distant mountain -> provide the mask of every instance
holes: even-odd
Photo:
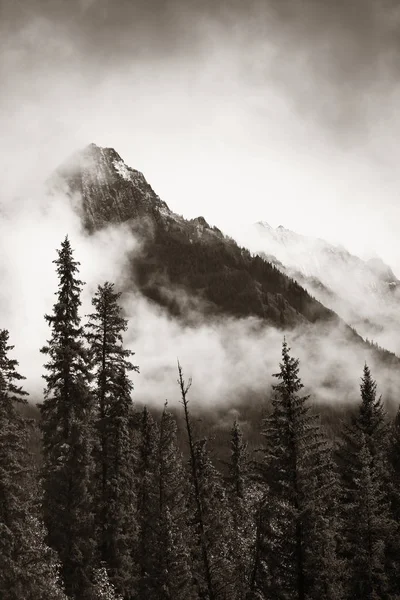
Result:
[[[302,335],[302,343],[317,360],[321,338],[328,339],[335,349],[333,353],[328,349],[334,365],[331,375],[321,385],[331,388],[335,385],[336,373],[340,368],[336,356],[344,356],[352,344],[374,363],[385,365],[385,369],[400,362],[394,354],[365,342],[362,337],[330,308],[314,297],[319,281],[312,289],[308,273],[298,280],[276,258],[254,255],[215,227],[209,225],[203,217],[187,220],[172,211],[153,190],[142,173],[127,166],[115,150],[91,144],[61,165],[49,180],[50,190],[62,190],[80,213],[84,225],[90,233],[112,224],[124,223],[142,241],[141,251],[133,255],[125,280],[126,290],[139,289],[148,300],[164,308],[174,318],[189,326],[227,316],[236,318],[255,317],[254,328],[273,327],[282,331],[292,330],[296,336]]]
[[[218,228],[210,226],[203,217],[187,220],[173,212],[158,196],[147,182],[143,174],[127,166],[117,152],[111,148],[102,148],[92,144],[75,154],[56,170],[50,181],[52,188],[61,188],[73,199],[76,194],[82,199],[81,210],[83,222],[88,230],[92,231],[113,223],[130,223],[134,232],[142,237],[145,243],[145,249],[141,257],[137,257],[133,266],[142,290],[148,297],[164,305],[176,315],[183,311],[176,298],[165,292],[165,277],[174,285],[182,287],[202,300],[204,310],[213,313],[225,312],[238,316],[255,315],[279,327],[289,327],[308,322],[338,320],[336,315],[313,298],[294,281],[288,278],[266,260],[252,256],[248,250],[239,247],[234,240],[224,235]]]
[[[394,350],[400,351],[400,282],[394,274],[391,268],[378,258],[364,261],[341,247],[333,245],[321,239],[300,235],[281,226],[275,229],[261,220],[253,226],[250,233],[252,250],[256,251],[277,266],[283,273],[295,279],[315,297],[338,314],[362,335]]]

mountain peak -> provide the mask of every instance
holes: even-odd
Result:
[[[263,220],[256,222],[255,225],[261,229],[265,229],[270,230],[273,228],[265,221],[261,221]]]
[[[82,205],[86,223],[89,228],[98,228],[106,223],[121,222],[134,218],[151,214],[155,211],[163,215],[171,213],[167,204],[160,199],[148,183],[142,173],[128,166],[114,148],[102,147],[91,143],[68,158],[56,171],[51,181],[52,187],[56,188],[60,185],[67,188],[67,192],[72,196],[76,194],[82,198]]]
[[[99,146],[94,143],[91,143],[79,152],[83,154],[90,155],[94,158],[100,160],[104,158],[111,161],[117,160],[118,161],[122,161],[121,156],[117,153],[115,149],[110,147],[103,147]]]

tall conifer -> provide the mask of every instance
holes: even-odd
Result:
[[[106,282],[103,286],[99,286],[92,302],[95,312],[90,315],[87,327],[87,338],[89,342],[91,362],[95,372],[95,386],[94,391],[95,403],[95,498],[96,520],[99,533],[99,547],[101,560],[107,565],[110,579],[120,593],[126,596],[132,587],[133,568],[132,561],[132,547],[136,533],[134,505],[136,500],[135,489],[133,450],[131,442],[130,422],[132,410],[132,401],[131,396],[133,385],[128,375],[131,370],[139,371],[128,359],[134,353],[123,348],[123,334],[127,329],[127,321],[123,316],[118,302],[121,294],[114,291],[114,284]]]
[[[157,543],[157,518],[158,514],[157,507],[159,490],[157,484],[158,454],[158,443],[159,435],[158,428],[146,405],[139,416],[139,439],[137,451],[136,471],[137,483],[137,508],[138,536],[134,552],[135,563],[138,570],[137,600],[150,600],[156,597],[157,581],[157,556],[155,550]]]
[[[19,384],[24,378],[16,371],[17,361],[7,356],[13,347],[8,344],[9,335],[7,330],[0,330],[0,597],[10,600],[35,600],[39,598],[46,600],[66,600],[59,581],[59,571],[55,554],[45,543],[45,530],[36,515],[36,508],[32,500],[31,469],[27,446],[28,428],[26,421],[22,417],[17,406],[26,403],[26,393]]]
[[[263,433],[266,439],[264,458],[260,466],[260,473],[267,491],[267,499],[262,512],[262,556],[259,561],[260,581],[258,587],[267,597],[275,597],[290,600],[304,600],[312,594],[314,585],[310,557],[319,550],[315,546],[316,540],[312,534],[313,526],[313,516],[324,500],[316,484],[325,467],[327,452],[326,440],[322,434],[315,416],[311,415],[307,396],[300,396],[303,385],[299,376],[299,361],[290,356],[290,351],[285,340],[282,349],[282,360],[279,371],[275,376],[279,380],[279,384],[273,386],[274,393],[271,415],[264,420]],[[326,498],[330,491],[325,490]]]
[[[157,596],[162,600],[194,600],[194,590],[192,580],[189,535],[189,530],[187,522],[187,485],[181,456],[177,444],[177,427],[175,419],[165,403],[159,427],[159,436],[157,478],[158,495],[157,508],[157,541],[154,553],[157,558],[156,564],[157,576]]]
[[[189,409],[188,393],[191,383],[185,384],[181,367],[178,362],[178,382],[181,393],[181,401],[183,406],[190,453],[189,459],[191,479],[190,506],[193,515],[191,520],[193,529],[195,543],[193,547],[193,567],[198,589],[199,596],[208,600],[220,600],[233,597],[234,584],[232,552],[230,552],[229,537],[231,530],[230,517],[225,490],[222,484],[222,478],[213,465],[206,447],[206,439],[195,440]]]
[[[387,438],[388,431],[385,412],[381,399],[376,397],[376,384],[371,375],[369,367],[365,364],[360,387],[361,399],[358,409],[343,433],[338,455],[341,479],[342,497],[342,536],[341,553],[345,562],[345,577],[347,592],[356,600],[382,598],[387,598],[388,586],[387,567],[387,552],[390,530],[390,518],[388,493]]]
[[[240,600],[245,598],[251,584],[252,550],[254,546],[256,530],[252,514],[257,510],[257,504],[254,492],[250,487],[249,470],[249,461],[247,447],[238,421],[235,419],[231,432],[230,447],[231,453],[228,465],[227,494],[232,526],[230,543],[232,550],[232,560],[234,568],[234,597]]]
[[[70,240],[66,237],[55,261],[59,282],[56,301],[52,314],[44,316],[51,329],[51,338],[41,351],[49,358],[45,366],[47,373],[44,377],[47,383],[44,402],[40,406],[44,461],[44,515],[50,545],[58,552],[61,560],[63,577],[68,595],[84,600],[92,595],[92,572],[94,556],[94,535],[91,490],[92,466],[92,422],[93,404],[89,386],[90,371],[79,312],[82,282],[77,278],[79,263],[74,260]]]

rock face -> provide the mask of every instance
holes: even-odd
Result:
[[[272,257],[255,256],[206,221],[202,216],[188,220],[175,213],[161,200],[148,183],[143,174],[126,165],[119,154],[113,148],[103,148],[91,144],[61,165],[50,179],[50,187],[61,189],[72,199],[79,198],[79,202],[73,202],[79,208],[83,222],[89,233],[115,223],[126,223],[133,233],[142,235],[143,246],[140,256],[133,256],[125,286],[138,288],[147,299],[164,307],[173,317],[185,320],[215,318],[228,315],[238,318],[257,317],[264,325],[286,330],[294,327],[311,328],[317,323],[319,332],[334,332],[339,344],[355,343],[362,346],[366,342],[335,313],[314,297],[294,277],[294,270]],[[298,274],[313,293],[329,295],[334,293],[316,278],[311,286],[311,277]],[[397,360],[392,354],[367,345],[368,349],[387,361]],[[288,239],[288,231],[281,227],[273,235]],[[374,265],[375,269],[382,271],[381,265]]]
[[[82,208],[86,227],[91,230],[98,229],[110,223],[122,222],[152,214],[156,211],[170,213],[168,205],[158,197],[146,180],[143,174],[127,166],[117,152],[111,148],[102,148],[91,144],[82,151],[76,153],[57,170],[52,179],[53,185],[67,185],[70,195],[77,194],[83,199]]]

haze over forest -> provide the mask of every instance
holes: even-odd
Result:
[[[396,0],[28,0],[0,0],[0,599],[13,600],[400,600],[400,221],[398,151],[400,135],[400,8]]]
[[[4,323],[10,330],[31,392],[41,390],[39,346],[45,341],[46,326],[41,316],[51,307],[55,280],[51,262],[62,238],[68,233],[82,265],[82,278],[87,282],[86,307],[98,282],[123,277],[126,257],[139,242],[113,229],[89,239],[62,196],[48,201],[42,183],[72,153],[91,142],[116,148],[128,165],[143,172],[155,191],[176,212],[188,218],[201,216],[254,250],[244,226],[260,220],[342,245],[363,258],[380,255],[400,277],[398,182],[396,143],[399,131],[397,40],[398,7],[392,2],[291,2],[228,2],[217,8],[213,3],[145,2],[74,1],[67,3],[38,0],[28,3],[1,2],[1,52],[0,75],[3,83],[0,107],[2,174],[1,205],[1,269],[4,285],[0,294],[0,307]],[[189,371],[203,380],[206,369],[213,369],[211,397],[216,398],[231,366],[253,346],[246,323],[238,336],[238,323],[222,324],[219,331],[181,329],[136,297],[136,305],[128,311],[134,320],[129,335],[143,365],[143,387],[151,391],[154,373],[167,355],[170,373],[177,354],[186,356]],[[262,357],[261,346],[273,348],[270,361],[251,358],[254,370],[239,372],[234,384],[261,378],[259,389],[266,385],[279,353],[280,333],[269,332],[275,341],[261,341],[254,355]],[[155,350],[146,340],[162,327],[167,348],[158,348],[161,360],[145,375]],[[397,352],[397,336],[387,331],[376,337],[381,345]],[[355,361],[340,361],[356,376],[366,356],[358,355]],[[243,348],[232,353],[231,334]],[[206,361],[210,343],[214,350],[214,361]],[[336,362],[336,353],[325,352],[324,358]],[[222,394],[229,397],[229,385]]]

